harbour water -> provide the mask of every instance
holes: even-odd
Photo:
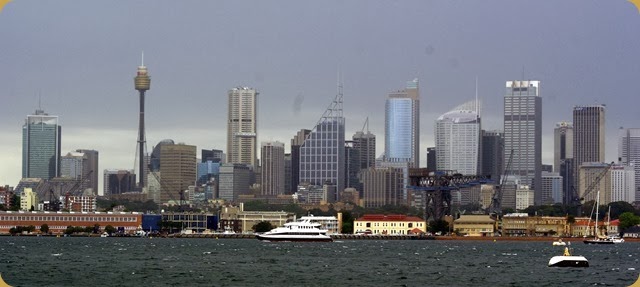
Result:
[[[573,244],[574,254],[584,255],[590,262],[589,268],[547,268],[549,258],[562,253],[564,247],[552,246],[550,242],[466,241],[377,241],[348,240],[325,243],[262,242],[251,239],[88,238],[22,237],[0,237],[0,272],[7,283],[13,286],[280,286],[628,286],[637,279],[640,271],[640,244],[595,245]]]

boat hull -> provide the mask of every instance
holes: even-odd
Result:
[[[612,241],[608,240],[584,240],[583,242],[586,244],[616,244]]]
[[[311,236],[307,237],[301,236],[288,236],[268,235],[256,235],[256,238],[263,241],[280,242],[331,242],[334,240],[328,236]]]
[[[555,256],[550,259],[550,260],[548,264],[549,267],[589,267],[589,264],[587,259],[583,256]]]

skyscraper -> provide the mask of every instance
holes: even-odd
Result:
[[[504,133],[501,131],[490,131],[482,130],[481,158],[481,175],[488,176],[496,183],[500,183],[501,177],[504,170],[503,166],[504,148]]]
[[[145,159],[146,153],[145,149],[146,145],[145,124],[145,92],[150,89],[150,78],[146,67],[144,64],[144,54],[142,54],[142,60],[140,65],[137,70],[137,74],[134,80],[135,89],[139,92],[139,129],[137,145],[138,145],[138,161],[139,167],[138,171],[139,175],[139,183],[138,186],[141,191],[145,186]]]
[[[613,165],[610,170],[611,182],[611,202],[623,201],[632,204],[637,201],[636,194],[636,189],[635,172],[633,167],[626,165],[619,164],[617,165]]]
[[[284,194],[285,180],[284,143],[276,141],[274,142],[263,142],[261,145],[261,160],[262,166],[261,175],[262,179],[261,181],[262,195],[269,195],[274,196]]]
[[[573,122],[574,126],[573,141],[573,161],[574,186],[578,188],[578,182],[584,182],[579,177],[580,166],[586,162],[599,162],[601,163],[605,161],[605,107],[602,105],[594,105],[592,106],[576,106],[573,110]]]
[[[345,186],[344,171],[345,151],[344,147],[345,141],[345,119],[343,116],[343,98],[341,86],[338,93],[324,113],[314,128],[305,139],[303,144],[300,149],[300,173],[299,181],[318,186],[333,185],[338,194],[342,192]]]
[[[429,171],[433,171],[437,170],[436,150],[436,148],[434,147],[427,147],[426,158],[427,156],[426,167]]]
[[[386,101],[385,116],[385,161],[390,162],[409,162],[411,167],[419,168],[419,139],[420,135],[419,118],[419,104],[420,100],[418,79],[407,82],[406,89],[390,93]]]
[[[375,207],[379,207],[387,205],[401,205],[405,204],[405,200],[403,198],[403,170],[390,167],[381,168],[373,167],[362,171],[363,193],[364,206],[368,208]]]
[[[560,172],[561,162],[568,158],[573,158],[573,123],[569,122],[558,122],[554,130],[554,164],[553,168],[554,172]]]
[[[508,160],[513,150],[513,156],[509,173],[520,177],[520,184],[525,185],[530,185],[534,191],[534,200],[536,205],[551,201],[551,198],[543,198],[541,188],[541,151],[542,147],[541,143],[542,133],[542,102],[539,92],[540,81],[506,81],[506,93],[504,99],[504,138],[505,142],[504,157],[505,164]]]
[[[355,147],[355,141],[346,141],[345,144],[345,188],[354,188],[359,191],[363,190],[362,189],[358,175],[361,170],[361,161],[360,150]]]
[[[91,188],[94,194],[98,195],[99,190],[98,189],[98,183],[99,169],[98,171],[99,163],[99,152],[95,150],[83,149],[77,149],[76,151],[84,154],[86,158],[86,165],[84,166],[85,170],[84,169],[83,174],[87,176],[86,188]]]
[[[296,192],[300,183],[299,179],[300,173],[299,175],[300,169],[300,147],[303,145],[305,140],[311,131],[307,129],[300,129],[291,141],[291,186],[289,192],[292,194]]]
[[[104,169],[104,175],[103,186],[104,184],[103,194],[108,197],[112,195],[118,195],[124,193],[129,192],[135,189],[136,182],[134,170]]]
[[[59,175],[61,144],[61,127],[58,123],[58,116],[51,116],[47,114],[42,110],[38,109],[34,115],[28,115],[23,126],[22,159],[22,178],[41,178],[47,180]]]
[[[181,144],[173,145],[162,145],[160,155],[160,174],[161,194],[160,198],[162,203],[172,202],[175,204],[179,203],[180,197],[180,193],[188,189],[189,185],[194,185],[197,179],[197,175],[196,146]]]
[[[635,201],[640,201],[640,128],[620,128],[619,132],[618,157],[623,165],[632,166],[635,176]]]
[[[201,162],[204,163],[208,161],[211,161],[217,163],[224,163],[225,157],[224,159],[224,154],[222,150],[213,149],[209,150],[202,149],[201,152]]]
[[[257,96],[259,93],[255,89],[247,87],[237,87],[228,91],[228,112],[227,135],[227,163],[241,163],[249,165],[255,168],[257,167],[257,121]]]
[[[480,164],[480,134],[481,130],[477,102],[475,101],[469,101],[447,112],[439,117],[436,121],[435,137],[436,149],[436,165],[441,170],[449,170],[466,175],[478,175]]]

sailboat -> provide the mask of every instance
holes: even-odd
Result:
[[[614,242],[606,237],[600,236],[599,235],[598,229],[598,225],[599,207],[600,191],[597,192],[596,203],[596,212],[595,223],[594,238],[592,239],[585,239],[583,242],[586,244],[614,244]]]

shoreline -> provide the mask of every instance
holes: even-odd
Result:
[[[426,240],[449,241],[492,241],[496,242],[503,241],[530,242],[553,242],[561,239],[565,242],[581,242],[586,238],[576,237],[506,237],[497,236],[493,237],[489,236],[488,237],[460,236],[421,236],[399,235],[366,235],[344,234],[334,234],[330,236],[335,240]],[[221,239],[256,239],[256,234],[223,234],[209,233],[207,234],[171,234],[155,236],[145,236],[143,237],[131,235],[124,235],[112,236],[106,237],[125,238],[198,238]],[[21,234],[17,235],[5,234],[0,234],[0,237],[10,236],[23,237],[57,237],[61,238],[68,237],[86,237],[101,238],[100,234],[69,235],[67,236],[55,234]],[[640,238],[624,238],[625,242],[635,243],[640,242]]]

